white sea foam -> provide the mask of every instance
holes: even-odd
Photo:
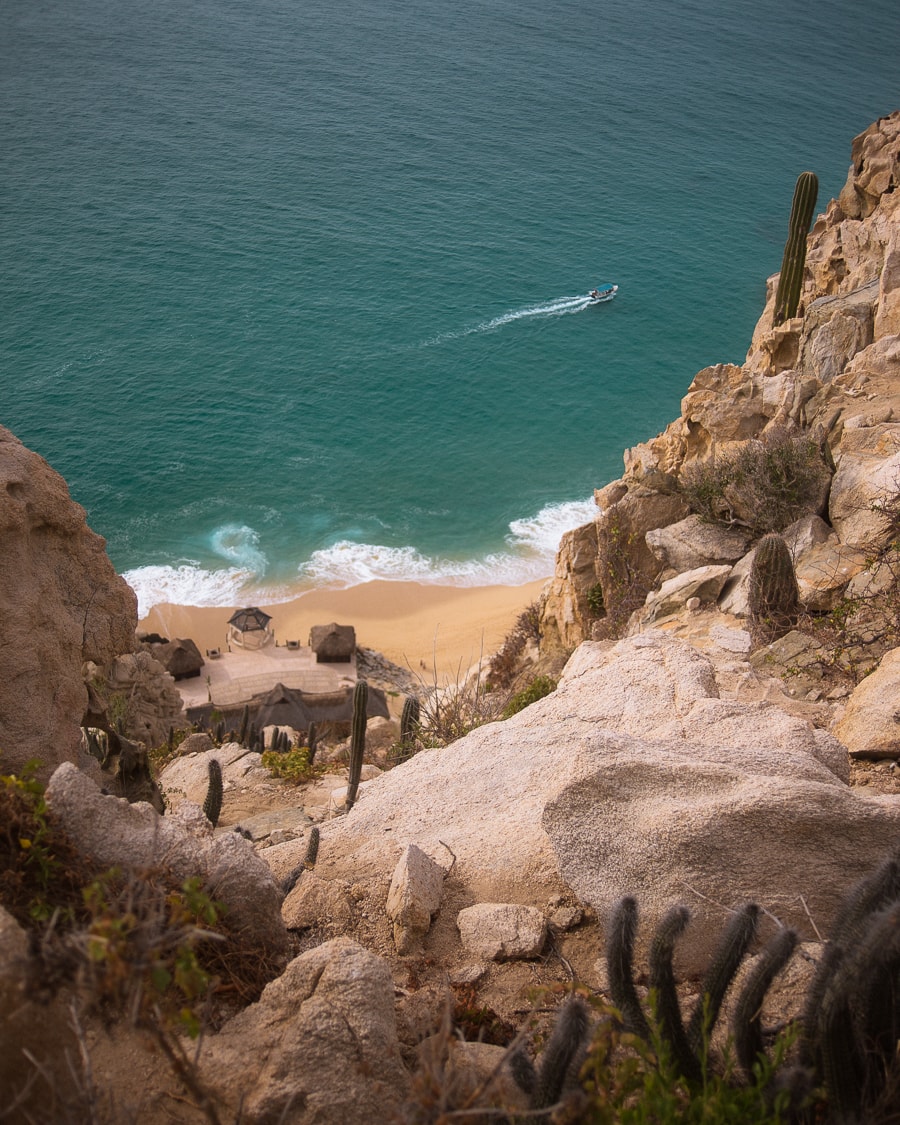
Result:
[[[410,546],[396,547],[342,540],[328,548],[317,551],[298,569],[302,578],[317,585],[345,587],[375,580],[404,581],[463,586],[498,585],[516,585],[550,576],[562,532],[591,520],[597,510],[592,499],[546,506],[533,517],[512,522],[506,540],[509,550],[461,560],[427,556]]]
[[[144,617],[154,605],[164,603],[202,607],[234,604],[244,599],[242,591],[258,586],[268,569],[268,560],[259,547],[259,535],[253,528],[238,524],[225,524],[212,531],[208,545],[214,554],[233,565],[224,568],[206,569],[196,560],[190,560],[174,565],[148,565],[128,571],[123,576],[137,594],[139,616]],[[278,599],[267,593],[267,603]]]
[[[227,524],[216,529],[211,536],[210,545],[216,554],[232,563],[238,568],[251,572],[261,578],[268,568],[268,561],[265,555],[259,548],[259,535],[254,529],[245,525]]]
[[[424,554],[412,546],[393,547],[343,540],[315,552],[297,570],[301,586],[343,588],[375,580],[404,581],[456,586],[519,585],[551,575],[560,538],[565,531],[590,520],[598,512],[592,499],[548,505],[533,516],[511,522],[506,539],[507,549],[467,559],[452,559]],[[224,525],[211,536],[210,545],[218,555],[243,564],[209,570],[193,559],[173,566],[155,565],[136,568],[123,574],[138,596],[140,617],[145,616],[154,605],[165,603],[203,607],[236,605],[248,601],[270,605],[299,595],[301,588],[265,586],[263,582],[268,563],[253,529],[237,525]]]
[[[156,605],[165,603],[201,607],[236,604],[242,600],[241,591],[251,583],[254,577],[251,572],[237,568],[210,571],[193,562],[176,566],[152,565],[135,568],[124,573],[123,577],[137,594],[139,617],[143,617]]]

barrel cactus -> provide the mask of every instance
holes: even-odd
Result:
[[[348,812],[355,803],[360,780],[364,751],[367,720],[368,686],[365,680],[359,680],[354,691],[351,736],[349,778],[346,803]]]
[[[763,537],[758,543],[750,573],[748,598],[751,633],[760,644],[768,644],[789,632],[797,623],[800,611],[799,592],[792,558],[786,543],[780,535],[773,533]]]
[[[803,172],[798,178],[795,188],[790,218],[788,238],[785,247],[775,303],[773,322],[776,327],[796,315],[799,302],[806,256],[807,235],[812,221],[818,192],[818,178],[813,172]]]

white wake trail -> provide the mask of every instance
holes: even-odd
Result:
[[[465,337],[473,334],[491,331],[518,320],[555,317],[580,312],[592,303],[588,295],[578,295],[557,298],[545,303],[514,310],[467,328],[441,334],[425,342],[423,346],[429,346],[446,341]]]

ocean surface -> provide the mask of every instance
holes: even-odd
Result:
[[[742,360],[764,301],[765,277],[779,269],[795,176],[808,168],[820,175],[819,209],[844,185],[853,136],[899,105],[900,6],[893,0],[746,0],[635,0],[621,4],[525,0],[161,0],[2,0],[0,33],[0,421],[61,472],[146,609],[159,600],[205,605],[284,599],[306,588],[387,578],[467,584],[518,583],[549,574],[560,532],[589,518],[592,490],[621,474],[623,449],[654,435],[674,417],[693,374],[710,363]],[[611,281],[621,286],[615,301],[588,308],[588,289]]]

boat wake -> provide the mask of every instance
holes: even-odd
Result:
[[[424,342],[423,346],[429,346],[479,333],[490,332],[519,320],[544,319],[572,314],[579,312],[595,303],[588,294],[558,298],[542,304],[534,305],[510,311],[473,326],[454,331],[443,333]]]

